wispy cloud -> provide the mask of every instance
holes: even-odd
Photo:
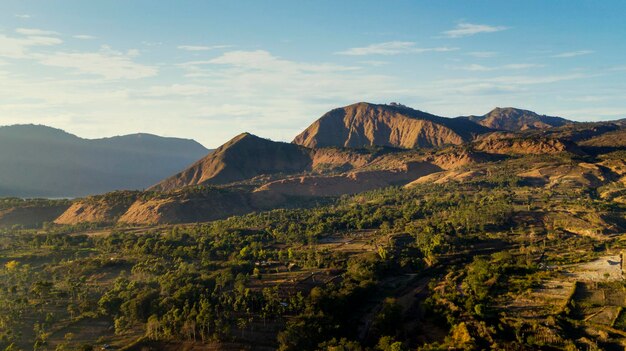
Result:
[[[355,56],[376,55],[393,55],[413,53],[436,52],[444,52],[457,50],[457,48],[441,47],[423,48],[417,47],[415,42],[398,41],[378,43],[363,47],[358,47],[350,48],[346,50],[335,53],[341,55]]]
[[[151,47],[157,47],[162,45],[164,43],[160,42],[144,41],[143,41],[140,43],[144,46]]]
[[[594,53],[594,51],[590,50],[578,50],[580,51],[575,51],[565,52],[558,54],[552,56],[552,57],[557,58],[568,58],[587,55]]]
[[[475,52],[470,52],[466,54],[469,56],[471,56],[477,58],[489,58],[494,57],[498,54],[496,52],[490,51],[473,51]]]
[[[453,93],[472,94],[476,95],[508,92],[523,91],[526,87],[552,84],[564,81],[568,81],[587,78],[592,76],[579,73],[541,76],[535,75],[505,75],[486,78],[450,79],[433,82],[428,88],[434,91],[438,87],[445,90],[447,94]]]
[[[350,71],[358,69],[358,67],[340,65],[325,63],[304,63],[289,61],[273,55],[266,50],[246,51],[239,50],[227,52],[213,59],[202,61],[191,61],[179,65],[192,71],[197,71],[200,66],[207,65],[222,65],[242,68],[243,69],[253,69],[267,71],[282,71],[287,72],[291,71],[312,72],[325,72]]]
[[[565,115],[577,118],[581,120],[604,120],[609,119],[622,118],[626,117],[626,109],[620,108],[593,107],[589,108],[571,109],[558,111],[563,115]]]
[[[112,50],[108,46],[103,46],[99,52],[58,52],[50,54],[39,54],[35,56],[39,63],[48,66],[64,68],[70,69],[78,73],[94,75],[100,76],[106,79],[137,79],[155,76],[159,72],[156,67],[140,64],[131,59],[139,53],[135,50],[129,50],[127,54]]]
[[[205,95],[213,91],[208,87],[204,85],[194,84],[173,84],[171,85],[153,86],[149,88],[144,92],[140,92],[139,94],[145,97],[160,97],[183,96],[190,96]]]
[[[490,33],[502,31],[508,29],[508,27],[502,26],[495,26],[480,24],[460,23],[453,29],[441,33],[445,36],[449,38],[457,38],[475,35],[481,33]]]
[[[83,40],[91,40],[96,39],[96,37],[91,35],[80,34],[78,35],[73,35],[73,38]]]
[[[22,19],[27,19],[31,18],[31,16],[27,14],[15,14],[14,17]]]
[[[453,68],[469,71],[476,71],[476,72],[480,71],[487,72],[485,71],[508,70],[520,70],[534,68],[544,67],[545,65],[538,64],[522,63],[514,63],[512,64],[508,64],[496,66],[488,66],[477,64],[472,64]]]
[[[512,63],[514,64],[509,64],[501,66],[501,68],[506,69],[520,70],[523,69],[536,68],[545,67],[545,65],[541,64],[520,63],[519,63]]]
[[[496,83],[515,84],[524,85],[549,84],[563,81],[567,81],[586,78],[593,77],[590,75],[579,73],[573,73],[571,74],[559,74],[543,76],[507,76],[495,77],[487,80]]]
[[[388,65],[389,63],[388,61],[374,60],[366,60],[362,61],[359,61],[360,64],[376,67],[385,66],[383,65]]]
[[[15,31],[16,33],[28,36],[54,36],[59,35],[59,33],[54,31],[37,29],[31,28],[17,28]]]
[[[469,71],[491,71],[495,69],[495,68],[477,64],[472,64],[468,65],[454,68],[459,69]]]
[[[189,45],[181,45],[177,47],[177,48],[181,50],[190,51],[207,51],[219,49],[228,48],[232,47],[232,45],[217,45],[209,46]]]
[[[398,96],[396,83],[392,77],[380,74],[373,74],[360,66],[346,65],[332,63],[299,61],[277,56],[268,51],[262,50],[245,51],[237,50],[227,52],[208,60],[187,62],[178,66],[186,71],[185,75],[195,86],[183,87],[161,87],[150,93],[156,94],[174,91],[191,95],[196,94],[206,94],[207,97],[201,96],[193,101],[204,101],[191,116],[201,120],[219,119],[225,130],[234,130],[243,128],[284,140],[290,139],[315,116],[340,101],[347,104],[359,99],[378,101],[382,99],[391,101]],[[217,108],[223,101],[236,101],[236,108]],[[222,118],[226,113],[241,120],[232,119],[230,125]],[[216,104],[206,104],[208,96]],[[286,121],[283,116],[294,116]]]
[[[23,58],[27,56],[27,52],[31,47],[42,46],[51,46],[61,44],[63,41],[57,37],[37,36],[13,37],[0,34],[0,57],[17,58]]]

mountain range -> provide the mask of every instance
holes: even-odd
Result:
[[[101,193],[121,189],[143,189],[178,171],[206,154],[209,150],[193,140],[161,137],[149,134],[135,134],[98,139],[84,139],[55,128],[38,125],[14,125],[0,128],[0,196],[37,197],[77,197]]]
[[[397,104],[387,105],[359,103],[331,110],[309,126],[290,143],[274,141],[244,132],[211,152],[193,141],[158,137],[143,134],[95,140],[82,139],[55,129],[38,126],[15,126],[0,129],[0,144],[23,150],[19,155],[5,152],[0,156],[13,172],[13,177],[37,186],[50,197],[67,190],[60,187],[64,179],[71,179],[74,193],[83,195],[88,185],[92,194],[117,189],[148,189],[145,191],[115,192],[74,200],[60,216],[50,214],[37,222],[54,221],[59,224],[99,223],[149,224],[198,222],[280,207],[298,207],[324,198],[356,193],[391,186],[406,186],[427,182],[463,181],[480,175],[488,165],[526,155],[567,155],[578,158],[592,159],[601,154],[625,148],[626,132],[623,121],[593,122],[580,123],[514,108],[497,108],[482,116],[440,117]],[[531,176],[525,173],[513,174],[531,182],[570,182],[574,184],[602,184],[604,179],[613,179],[620,174],[620,165],[599,163],[570,169],[567,177],[552,168],[537,171]],[[27,166],[45,169],[32,177],[25,177]],[[15,192],[25,188],[3,181],[2,186]],[[31,145],[19,146],[23,143],[30,140]]]

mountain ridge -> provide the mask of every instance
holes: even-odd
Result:
[[[208,152],[204,146],[190,139],[168,138],[142,133],[98,139],[84,139],[60,129],[41,125],[27,124],[0,127],[0,161],[3,166],[0,170],[1,196],[40,197],[77,197],[118,190],[134,190],[143,189],[155,182],[181,169]]]
[[[508,107],[496,107],[485,115],[479,116],[464,116],[459,118],[464,118],[476,123],[495,130],[516,131],[520,131],[536,129],[546,129],[576,123],[564,118],[544,115],[540,115],[532,111],[518,108]]]
[[[477,135],[487,133],[489,129],[469,121],[447,118],[434,115],[398,104],[388,105],[361,102],[329,111],[314,122],[302,132],[294,138],[293,143],[311,148],[332,146],[357,148],[375,146],[383,146],[403,148],[426,147],[436,147],[450,144],[457,145],[470,141]]]
[[[238,135],[213,151],[184,170],[150,187],[150,190],[167,191],[186,186],[195,185],[222,184],[248,179],[261,174],[290,173],[302,171],[310,162],[309,152],[300,146],[288,143],[271,141],[246,132]]]

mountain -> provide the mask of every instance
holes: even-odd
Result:
[[[126,211],[139,197],[140,193],[136,191],[116,191],[100,195],[90,196],[83,199],[73,201],[72,205],[68,208],[59,216],[53,221],[57,224],[97,223],[113,223],[123,215]]]
[[[487,165],[510,159],[531,158],[537,155],[567,159],[590,155],[588,149],[604,152],[606,143],[615,144],[622,136],[620,126],[614,122],[591,123],[569,123],[547,129],[531,129],[523,131],[497,131],[478,124],[466,117],[450,118],[439,117],[399,105],[379,105],[360,103],[330,111],[297,137],[293,143],[277,142],[247,133],[240,134],[180,172],[155,184],[145,192],[117,192],[76,200],[55,222],[59,224],[94,223],[153,224],[197,222],[313,201],[317,198],[333,197],[386,187],[457,181],[463,182],[494,173]],[[136,137],[129,136],[91,141],[107,145],[113,140],[118,148],[145,152],[155,149],[153,145],[137,142]],[[567,169],[549,165],[545,174],[563,171],[569,175],[568,181],[585,178],[589,167]],[[542,177],[543,169],[528,173],[529,182],[554,183],[562,179]],[[598,176],[594,184],[602,184],[604,178]],[[583,151],[579,146],[583,141],[589,144]],[[170,148],[162,154],[179,151]]]
[[[207,149],[193,140],[161,137],[148,134],[136,134],[91,140],[78,137],[62,130],[40,125],[13,125],[0,128],[0,196],[39,197],[76,197],[122,189],[143,189],[163,178],[182,169],[207,153]]]
[[[383,146],[401,148],[430,147],[436,147],[450,144],[457,145],[473,140],[476,136],[491,131],[487,128],[465,119],[459,118],[454,119],[437,116],[396,104],[386,105],[379,105],[362,102],[344,107],[335,109],[325,114],[311,125],[294,139],[293,143],[311,148],[332,146],[339,147],[361,148],[372,146]]]
[[[55,224],[77,224],[82,223],[147,225],[155,224],[202,222],[240,214],[277,208],[287,208],[316,203],[319,198],[352,194],[389,186],[400,186],[432,173],[463,168],[468,166],[493,160],[490,155],[465,149],[461,147],[453,147],[443,150],[424,152],[420,150],[397,150],[382,153],[328,148],[312,150],[286,143],[277,143],[246,134],[239,136],[215,151],[223,154],[225,150],[250,140],[252,146],[267,144],[266,148],[273,149],[289,146],[305,152],[298,169],[275,168],[274,171],[283,171],[268,176],[269,168],[257,171],[249,163],[248,183],[236,183],[242,174],[232,172],[239,159],[236,154],[221,159],[224,173],[214,173],[215,177],[196,184],[209,184],[216,179],[233,183],[219,186],[203,186],[193,187],[183,182],[184,178],[172,179],[172,183],[159,185],[167,192],[152,191],[142,192],[121,191],[74,200],[67,210],[55,220]],[[210,155],[205,160],[208,165],[218,161]],[[278,160],[282,159],[280,154],[276,153],[272,156]],[[251,155],[250,160],[257,159],[260,155]],[[223,175],[235,175],[230,178]]]
[[[302,172],[311,162],[311,158],[307,149],[297,145],[281,142],[276,142],[247,133],[242,133],[221,146],[183,171],[153,186],[150,190],[167,191],[191,185],[225,184],[247,179],[263,174],[288,173]]]
[[[486,127],[497,130],[516,131],[520,131],[536,129],[546,129],[554,127],[558,127],[573,123],[575,122],[559,117],[555,117],[540,115],[534,112],[526,110],[508,107],[509,108],[496,108],[482,116],[472,116],[462,117]]]
[[[566,152],[578,155],[583,153],[576,144],[569,141],[553,138],[548,138],[539,136],[529,137],[509,137],[508,135],[500,136],[496,133],[491,135],[476,142],[472,145],[474,149],[491,154],[511,155],[530,154],[540,155],[555,154]]]
[[[626,148],[626,127],[618,130],[602,134],[586,140],[580,142],[581,146],[589,147],[604,148]]]

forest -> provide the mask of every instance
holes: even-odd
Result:
[[[560,274],[557,266],[590,260],[612,250],[622,239],[606,236],[611,229],[599,229],[599,237],[575,235],[567,230],[566,219],[538,220],[537,212],[587,211],[590,219],[595,213],[614,220],[613,227],[624,225],[623,208],[618,204],[600,199],[593,190],[564,187],[549,189],[525,185],[520,179],[503,176],[507,167],[498,164],[486,175],[465,183],[425,184],[410,188],[392,187],[324,201],[308,208],[271,210],[204,223],[143,227],[121,226],[63,226],[47,224],[40,229],[5,229],[0,238],[0,346],[6,350],[92,350],[104,347],[132,350],[175,348],[179,345],[221,344],[237,349],[322,350],[350,350],[524,349],[528,348],[573,349],[580,346],[581,325],[569,307],[548,316],[536,314],[533,319],[506,306]],[[620,344],[608,332],[604,338],[587,338],[600,349]],[[573,256],[574,248],[592,248]]]

